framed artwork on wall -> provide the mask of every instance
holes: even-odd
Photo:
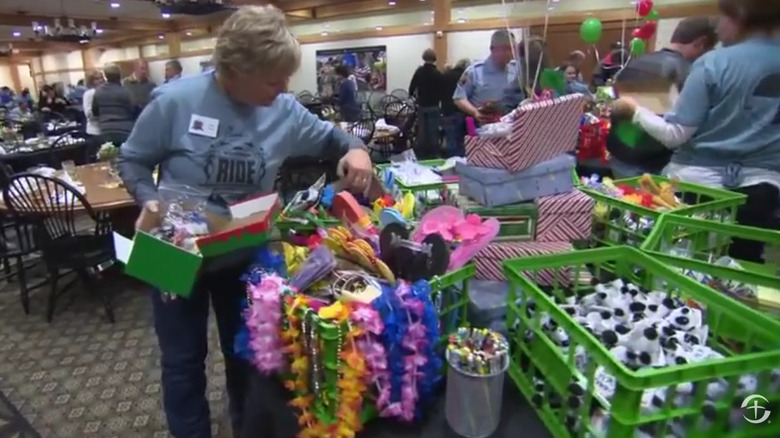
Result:
[[[340,79],[336,73],[336,67],[345,66],[349,74],[349,79],[355,81],[358,91],[386,91],[387,57],[386,46],[371,46],[369,47],[361,47],[316,51],[317,87],[320,96],[332,96],[337,89]]]

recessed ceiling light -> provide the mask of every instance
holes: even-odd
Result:
[[[327,36],[328,34],[328,32],[324,31],[322,33],[321,31],[321,36]]]
[[[121,5],[117,2],[112,2],[110,5],[111,8],[119,8],[120,6]]]
[[[384,28],[381,26],[376,26],[376,30],[380,31],[381,30]]]
[[[103,33],[103,29],[97,29],[94,31],[98,34],[102,34]]]
[[[161,14],[162,18],[166,19],[170,18],[170,14],[166,13],[163,13]]]
[[[388,3],[389,6],[394,6],[396,5],[396,1],[392,0],[390,0]]]
[[[465,23],[466,21],[466,19],[464,18],[460,18],[456,21],[459,23]]]
[[[158,39],[162,40],[163,38],[164,40],[164,35],[158,35]]]
[[[13,31],[12,34],[13,37],[19,37],[21,36],[21,32],[19,31]]]
[[[188,31],[186,32],[186,36],[192,36],[192,32]]]

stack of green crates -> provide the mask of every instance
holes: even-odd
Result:
[[[772,409],[780,400],[780,385],[773,381],[773,371],[780,366],[780,322],[760,313],[681,274],[674,268],[636,249],[624,245],[573,252],[563,255],[543,256],[506,261],[503,267],[511,285],[508,301],[508,327],[522,327],[511,335],[512,358],[509,374],[526,398],[532,399],[536,393],[535,378],[542,378],[550,388],[565,398],[572,381],[579,381],[585,388],[583,403],[572,409],[546,396],[534,406],[553,436],[563,438],[598,436],[608,438],[633,438],[637,436],[665,436],[664,426],[673,421],[684,424],[687,438],[780,437],[780,422],[767,421],[760,424],[744,423],[744,427],[727,429],[726,425],[733,420],[746,395],[736,395],[739,377],[749,373],[756,376],[759,395],[767,400],[762,406]],[[553,297],[563,300],[567,296],[593,293],[592,285],[561,285],[543,291],[533,279],[544,270],[548,276],[550,271],[566,270],[570,275],[586,271],[601,279],[624,278],[649,290],[665,289],[670,294],[698,303],[704,310],[710,333],[707,345],[725,355],[725,359],[698,363],[632,371],[625,367],[595,338],[554,301]],[[570,343],[566,353],[542,330],[541,313],[549,315],[550,319],[568,334]],[[598,366],[615,377],[615,392],[611,400],[604,400],[597,391],[594,376]],[[645,389],[666,388],[666,400],[653,415],[642,411],[641,404]],[[723,399],[705,405],[707,384],[716,381],[727,382],[730,389]],[[694,382],[693,402],[686,406],[674,406],[674,395],[678,384]],[[600,405],[608,412],[609,422],[606,430],[594,430],[591,416],[592,405]],[[567,425],[573,415],[581,426],[573,431]],[[585,369],[576,352],[586,353]],[[709,424],[702,421],[704,411],[708,411]],[[535,303],[535,312],[529,312],[528,302]],[[639,431],[655,430],[643,435]]]
[[[603,245],[641,245],[651,230],[652,225],[665,211],[650,209],[615,198],[585,186],[579,186],[580,190],[592,197],[597,205],[594,221],[594,240]],[[736,209],[746,201],[746,195],[738,193],[685,182],[677,182],[678,189],[677,196],[686,202],[686,206],[672,211],[675,215],[691,217],[726,223],[734,223],[736,215]],[[625,185],[638,188],[641,177],[613,181],[615,185]],[[660,176],[652,176],[654,182],[658,185],[672,182],[667,178]],[[629,215],[632,225],[625,225],[624,220]]]
[[[654,229],[642,246],[642,250],[667,263],[683,269],[695,272],[708,273],[715,269],[719,272],[718,279],[758,286],[758,299],[745,301],[751,305],[760,309],[780,316],[780,231],[776,231],[696,219],[672,215],[664,215],[657,223]],[[728,256],[729,247],[735,238],[761,242],[764,246],[764,263],[734,259],[738,266],[713,266],[721,257]]]

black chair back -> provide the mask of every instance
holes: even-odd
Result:
[[[14,175],[10,180],[8,186],[3,189],[3,199],[6,206],[11,213],[18,217],[23,216],[37,219],[43,232],[40,237],[50,241],[79,234],[76,224],[76,219],[83,211],[97,223],[99,220],[85,196],[63,181],[57,178],[53,178],[25,172]]]
[[[373,138],[375,131],[375,121],[370,118],[365,118],[367,119],[362,119],[357,122],[349,124],[347,131],[352,135],[360,139],[364,144],[369,145]]]

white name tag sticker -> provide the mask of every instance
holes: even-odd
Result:
[[[219,123],[218,119],[192,114],[189,124],[189,134],[204,136],[212,138],[216,138],[218,133]]]

